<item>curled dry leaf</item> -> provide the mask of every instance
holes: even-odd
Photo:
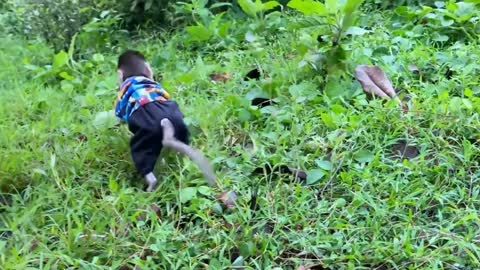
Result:
[[[373,66],[361,65],[356,67],[356,78],[360,83],[364,91],[369,94],[388,99],[394,99],[401,103],[397,96],[392,84],[386,75],[378,66]]]

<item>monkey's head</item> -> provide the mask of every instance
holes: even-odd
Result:
[[[119,84],[121,84],[128,78],[134,76],[143,76],[153,80],[153,72],[149,64],[146,60],[143,54],[137,51],[132,50],[128,50],[121,54],[118,59],[118,63],[117,68],[118,74]]]

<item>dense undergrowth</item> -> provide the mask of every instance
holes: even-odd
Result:
[[[293,10],[272,13],[246,9],[246,13],[206,14],[194,15],[190,27],[162,33],[141,32],[134,38],[116,34],[114,42],[102,35],[84,35],[82,46],[71,42],[66,51],[54,51],[42,41],[25,39],[17,34],[4,34],[0,39],[0,184],[3,194],[0,198],[0,269],[134,269],[229,269],[233,267],[248,269],[357,269],[476,269],[480,268],[479,169],[480,48],[478,42],[480,11],[473,3],[438,2],[430,8],[411,5],[382,11],[371,2],[364,5],[348,29],[336,24],[345,13],[304,17]],[[238,209],[225,211],[215,201],[215,191],[208,188],[195,165],[186,159],[173,155],[156,167],[163,184],[152,194],[142,192],[143,185],[130,160],[128,131],[112,117],[113,101],[116,95],[116,55],[126,48],[136,48],[146,53],[166,89],[181,106],[193,134],[193,145],[203,151],[212,162],[223,184],[240,195]],[[360,64],[377,65],[386,72],[401,95],[409,97],[409,112],[403,112],[391,102],[367,98],[353,75],[355,67]],[[304,170],[308,176],[302,180],[287,174],[277,174],[285,166]],[[251,106],[255,98],[273,99],[276,103],[265,107]],[[104,41],[95,50],[85,45],[99,40]],[[258,73],[260,78],[245,80],[246,74]],[[212,81],[212,74],[223,80]]]

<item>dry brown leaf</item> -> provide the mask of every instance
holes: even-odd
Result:
[[[231,79],[232,79],[232,75],[227,73],[223,73],[225,74],[211,74],[210,77],[213,82],[222,82],[224,83]]]
[[[356,78],[360,83],[365,92],[369,94],[388,99],[394,99],[400,102],[394,89],[391,82],[383,71],[379,67],[375,66],[359,65],[356,69]]]

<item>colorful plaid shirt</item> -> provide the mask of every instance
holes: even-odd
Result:
[[[121,121],[128,122],[130,116],[139,108],[153,101],[159,101],[161,102],[170,99],[170,95],[164,90],[161,84],[142,76],[138,76],[134,77],[131,77],[125,80],[121,85],[117,100],[115,102],[115,114]]]

